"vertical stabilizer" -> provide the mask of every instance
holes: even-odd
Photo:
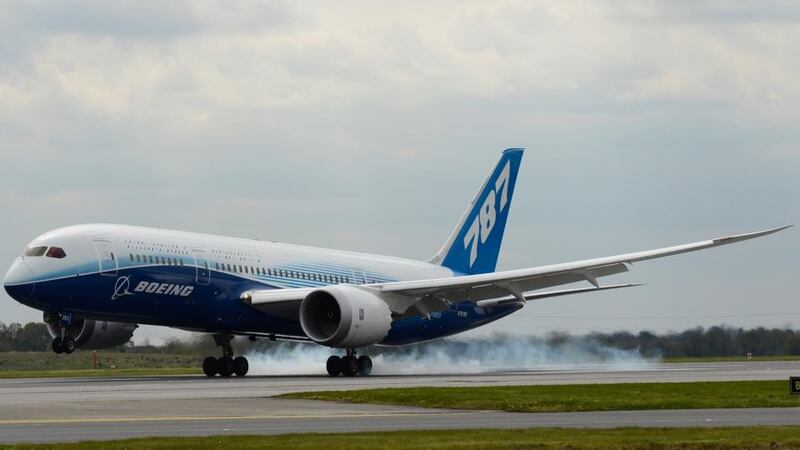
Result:
[[[487,178],[444,245],[429,262],[450,268],[458,274],[470,274],[489,273],[495,270],[512,198],[517,176],[524,149],[512,148],[502,152],[500,159]]]

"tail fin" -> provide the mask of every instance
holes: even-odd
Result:
[[[487,273],[495,271],[497,261],[513,194],[517,176],[524,149],[512,148],[503,151],[499,160],[444,245],[429,262],[447,267],[459,274],[472,274]]]

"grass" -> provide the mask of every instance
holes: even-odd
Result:
[[[800,355],[779,355],[775,356],[754,356],[749,359],[744,356],[727,356],[705,357],[668,357],[662,358],[662,361],[666,363],[693,363],[716,362],[744,362],[753,361],[758,362],[781,361],[800,361]]]
[[[111,352],[98,351],[98,368],[93,370],[92,351],[78,351],[70,355],[59,355],[49,352],[0,352],[0,378],[35,377],[115,376],[120,375],[158,375],[199,374],[202,358],[196,355],[178,354]]]
[[[216,449],[220,448],[251,449],[372,449],[376,448],[445,450],[452,449],[559,449],[563,448],[590,449],[618,448],[623,449],[645,448],[650,449],[725,449],[744,448],[757,449],[786,448],[800,448],[800,427],[759,426],[755,427],[696,428],[638,428],[592,429],[536,428],[510,430],[488,429],[410,431],[335,434],[291,434],[272,436],[232,436],[148,438],[113,441],[31,445],[0,446],[3,449],[37,449],[92,450],[96,448],[136,450],[141,449]]]
[[[357,403],[371,403],[436,408],[487,410],[500,410],[514,412],[551,412],[718,408],[787,407],[800,407],[800,397],[789,395],[787,381],[748,381],[726,382],[594,384],[584,385],[547,385],[468,387],[426,387],[289,393],[281,398],[324,400]]]
[[[0,371],[0,379],[9,378],[47,378],[70,377],[92,377],[115,376],[165,376],[202,374],[201,368],[168,368],[154,368],[98,369],[45,370],[19,371],[20,370],[4,371]]]

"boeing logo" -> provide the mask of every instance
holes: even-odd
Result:
[[[130,276],[124,276],[117,279],[115,285],[114,292],[111,297],[111,300],[115,300],[121,297],[128,295],[136,295],[129,291],[130,285]]]
[[[176,284],[149,282],[143,281],[138,284],[134,290],[134,292],[140,292],[155,294],[171,295],[185,297],[189,296],[195,288],[192,286]]]

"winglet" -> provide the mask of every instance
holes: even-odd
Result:
[[[782,231],[789,228],[793,227],[793,225],[784,226],[771,229],[748,233],[736,235],[722,237],[715,239],[713,239],[714,243],[719,245],[737,242],[769,235]]]

